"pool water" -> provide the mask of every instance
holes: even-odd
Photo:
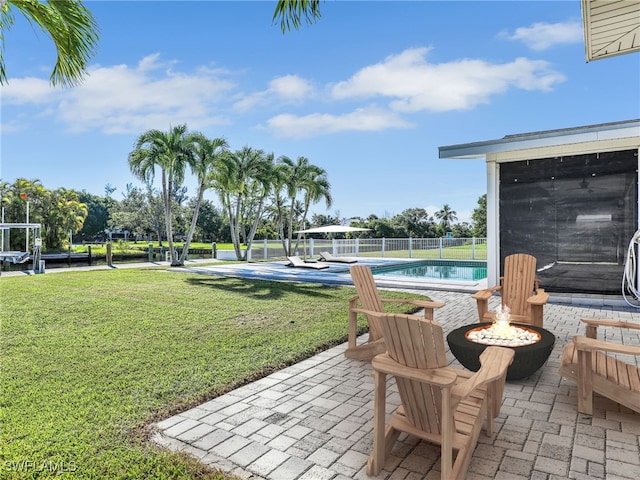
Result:
[[[372,274],[379,276],[394,276],[399,277],[437,279],[460,280],[479,280],[487,277],[487,271],[486,262],[455,261],[439,260],[426,260],[422,261],[411,262],[406,265],[396,265],[388,267],[376,267],[372,268]]]

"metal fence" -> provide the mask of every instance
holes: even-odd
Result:
[[[336,239],[330,240],[310,238],[305,241],[301,240],[294,254],[302,256],[313,257],[325,251],[337,256],[400,258],[435,259],[466,260],[486,260],[486,238],[376,238]],[[285,258],[285,251],[280,240],[261,240],[253,243],[249,258],[251,260],[276,260]],[[230,259],[227,252],[218,250],[218,259],[223,257]]]

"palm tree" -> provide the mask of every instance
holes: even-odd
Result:
[[[192,133],[190,137],[189,141],[194,143],[194,154],[191,159],[190,166],[192,171],[196,176],[198,180],[198,188],[195,205],[190,227],[187,236],[182,253],[179,259],[179,264],[183,265],[195,230],[204,193],[210,186],[211,179],[215,174],[217,168],[221,161],[221,154],[227,151],[228,147],[227,141],[223,138],[219,138],[209,139],[200,133]]]
[[[311,165],[307,171],[302,183],[303,197],[303,202],[304,208],[300,222],[301,229],[304,229],[310,206],[319,202],[324,199],[327,210],[332,206],[332,199],[330,191],[330,184],[325,170],[315,165]],[[298,234],[298,243],[300,240],[300,234]]]
[[[296,162],[285,156],[281,156],[278,160],[277,170],[278,174],[277,176],[279,189],[278,194],[281,198],[278,202],[282,208],[280,212],[279,226],[281,237],[285,251],[288,256],[292,254],[297,246],[293,247],[292,243],[293,239],[294,223],[294,219],[301,217],[298,213],[300,210],[299,201],[297,197],[302,188],[305,176],[308,175],[309,161],[304,157],[298,157]],[[300,225],[296,220],[296,229],[304,229],[304,224]]]
[[[311,204],[316,203],[324,198],[328,209],[333,201],[330,194],[330,185],[327,179],[325,170],[313,164],[305,157],[298,157],[295,162],[286,156],[281,156],[278,160],[276,169],[277,173],[276,178],[277,184],[274,190],[274,202],[278,211],[278,229],[286,254],[291,255],[297,248],[302,236],[298,234],[296,245],[292,246],[294,229],[299,230],[304,229],[307,215]],[[301,193],[303,197],[301,201],[298,197]]]
[[[44,242],[47,247],[52,249],[61,248],[65,240],[69,238],[68,231],[76,232],[80,230],[88,214],[88,210],[86,204],[80,202],[77,192],[63,188],[58,188],[57,190],[49,191],[45,197],[44,207],[42,210],[42,229],[45,234]]]
[[[212,187],[218,191],[220,199],[229,219],[231,237],[238,260],[246,260],[246,250],[243,256],[241,249],[242,237],[249,251],[263,213],[264,203],[273,185],[273,154],[266,154],[261,150],[246,146],[235,152],[227,152],[221,156],[218,168],[212,178]]]
[[[449,230],[452,222],[457,220],[457,212],[451,209],[451,208],[448,204],[444,204],[441,210],[438,211],[434,214],[436,218],[440,219],[442,228],[445,232]]]
[[[302,221],[304,223],[311,204],[315,204],[324,199],[327,210],[332,206],[332,197],[330,191],[330,184],[328,180],[326,171],[320,167],[312,166],[308,173],[303,186],[304,191],[304,200],[305,210]]]
[[[191,136],[186,135],[187,125],[178,125],[168,132],[164,132],[154,129],[146,131],[138,137],[134,149],[129,155],[128,159],[130,170],[136,177],[145,182],[153,182],[156,168],[160,169],[161,173],[162,195],[164,206],[166,233],[169,244],[172,266],[179,265],[174,249],[172,219],[172,201],[175,190],[180,187],[184,179],[186,166],[192,163],[195,149],[194,140]]]
[[[53,1],[43,2],[35,0],[0,0],[0,84],[5,84],[7,80],[5,65],[2,53],[4,46],[4,36],[14,23],[14,10],[18,11],[24,15],[32,25],[36,25],[50,36],[54,43],[57,53],[56,63],[50,77],[52,85],[72,86],[80,83],[85,75],[88,62],[95,54],[98,38],[98,27],[90,11],[78,0]]]
[[[283,33],[293,28],[298,29],[301,24],[303,17],[307,24],[315,23],[315,20],[321,16],[319,8],[319,0],[278,0],[274,13],[273,18],[274,23],[279,21]]]

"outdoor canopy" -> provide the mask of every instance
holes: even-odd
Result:
[[[315,227],[310,229],[300,230],[294,233],[342,233],[362,231],[367,231],[371,229],[366,228],[352,227],[348,226],[336,225],[327,225],[325,226]]]
[[[367,231],[371,229],[365,228],[354,227],[339,225],[327,225],[298,231],[294,233],[300,233],[304,234],[304,250],[303,255],[306,260],[306,233],[346,233],[350,232]]]

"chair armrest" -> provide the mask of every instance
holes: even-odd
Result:
[[[597,328],[601,326],[604,327],[627,328],[632,329],[640,329],[640,324],[614,320],[597,319],[589,318],[582,318],[581,321],[586,324],[586,331],[585,336],[593,339],[597,339]]]
[[[475,374],[463,382],[452,388],[452,397],[456,404],[471,394],[478,387],[504,377],[509,366],[512,363],[515,353],[514,349],[494,346],[490,346],[485,349],[480,356],[481,367]]]
[[[535,294],[527,299],[527,302],[532,305],[545,305],[547,302],[549,298],[549,294],[547,293],[542,289],[538,289],[536,294]]]
[[[350,308],[349,311],[353,313],[359,313],[379,318],[386,314],[383,312],[381,312],[370,310],[363,308]],[[407,314],[409,315],[419,319],[423,319],[423,317],[415,315],[416,314]]]
[[[382,303],[408,304],[418,306],[424,308],[442,308],[445,304],[441,302],[436,302],[420,300],[408,299],[389,299],[381,298]]]
[[[477,300],[486,300],[490,298],[495,291],[500,291],[502,287],[500,286],[494,286],[494,287],[486,289],[481,290],[472,295],[472,299],[473,298]]]
[[[380,312],[375,312],[371,310],[369,310],[362,308],[350,308],[349,311],[355,313],[370,314],[374,315]]]
[[[457,376],[453,371],[440,369],[421,369],[409,367],[400,364],[391,358],[387,353],[376,355],[372,360],[371,365],[374,370],[387,374],[396,375],[400,377],[421,382],[426,383],[440,387],[448,387],[455,384]]]
[[[636,329],[640,330],[640,323],[634,323],[622,321],[615,320],[611,320],[588,318],[581,318],[581,321],[589,326],[599,327],[597,326],[623,328]]]
[[[582,336],[574,336],[573,341],[577,350],[588,351],[605,351],[636,356],[640,356],[640,347],[604,341]]]

